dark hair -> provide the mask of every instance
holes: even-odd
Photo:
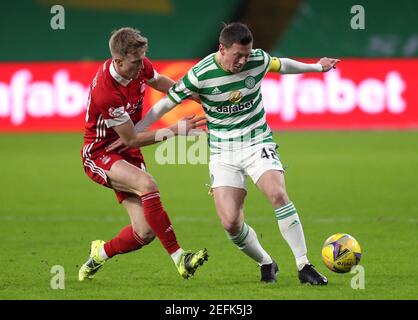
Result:
[[[237,22],[236,22],[225,25],[220,34],[219,38],[219,42],[223,45],[228,48],[232,46],[235,43],[243,45],[247,45],[253,41],[253,36],[247,25]]]

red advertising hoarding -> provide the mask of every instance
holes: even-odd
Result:
[[[268,123],[273,130],[308,130],[403,129],[418,129],[418,98],[414,91],[418,89],[418,59],[343,59],[338,68],[326,73],[309,73],[301,75],[284,75],[269,73],[263,81],[262,90]],[[10,132],[83,131],[84,121],[89,84],[102,62],[51,62],[43,63],[0,63],[0,132]],[[154,61],[154,66],[159,73],[178,79],[193,65],[194,61]],[[196,102],[187,101],[164,116],[154,127],[166,126],[191,113],[204,113]],[[144,103],[144,112],[164,95],[149,88]]]

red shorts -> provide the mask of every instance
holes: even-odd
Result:
[[[86,174],[95,182],[109,188],[113,188],[109,183],[108,178],[105,172],[109,170],[116,161],[120,160],[124,160],[144,171],[146,171],[146,167],[144,159],[140,149],[129,149],[120,153],[114,152],[103,152],[87,158],[82,155],[82,160],[84,169]],[[116,195],[119,202],[120,203],[125,199],[132,195],[131,193],[114,190]]]

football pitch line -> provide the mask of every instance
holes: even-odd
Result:
[[[85,216],[63,215],[44,216],[40,215],[23,216],[19,215],[4,215],[0,217],[0,221],[43,221],[50,222],[60,221],[64,222],[69,221],[107,222],[111,223],[116,222],[126,222],[128,218],[120,215],[119,217],[106,215],[107,216]],[[344,217],[303,217],[303,221],[306,221],[310,223],[324,224],[337,223],[354,223],[359,222],[363,223],[368,222],[376,222],[389,223],[396,222],[412,224],[418,224],[418,219],[414,217],[404,217],[400,218],[396,216],[375,216],[373,217],[354,218]],[[203,217],[196,217],[192,216],[180,216],[170,217],[170,220],[182,222],[218,222],[215,218]],[[273,221],[274,217],[273,214],[271,218],[266,216],[258,217],[247,217],[248,220],[256,222],[268,222]]]

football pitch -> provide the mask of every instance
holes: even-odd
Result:
[[[79,154],[82,134],[0,134],[1,155],[0,232],[0,299],[143,299],[180,300],[243,299],[271,300],[294,299],[418,299],[417,255],[418,241],[418,132],[286,132],[275,134],[281,160],[287,168],[286,176],[287,190],[298,211],[304,229],[310,260],[329,280],[328,286],[316,287],[299,284],[293,255],[279,232],[273,211],[266,199],[248,180],[249,192],[245,206],[246,222],[255,229],[263,246],[280,265],[277,284],[261,284],[258,266],[244,255],[227,239],[215,212],[212,198],[207,195],[208,172],[207,165],[158,165],[154,159],[155,145],[143,149],[149,172],[157,179],[165,207],[175,228],[178,240],[184,249],[208,248],[210,259],[190,280],[183,280],[158,240],[138,251],[114,257],[99,271],[94,280],[81,283],[77,280],[79,266],[87,259],[90,240],[111,238],[129,223],[128,217],[110,190],[93,183],[84,175]],[[364,289],[353,289],[351,283],[356,274],[337,274],[326,269],[320,258],[321,247],[327,237],[338,232],[351,234],[359,241],[363,254],[360,264],[364,269]],[[63,271],[65,289],[54,289],[55,265]]]

